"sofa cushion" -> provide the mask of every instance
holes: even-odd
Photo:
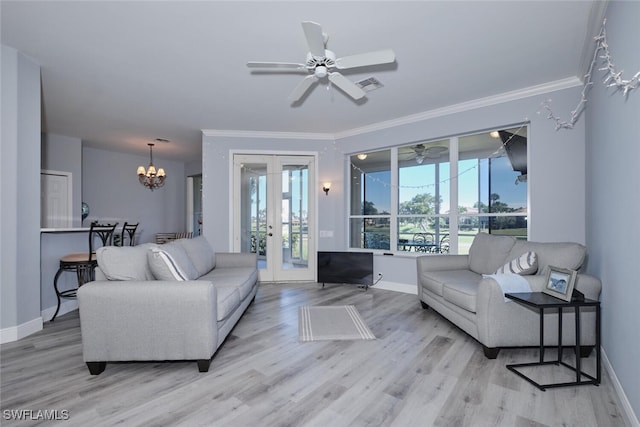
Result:
[[[240,294],[237,288],[231,287],[216,287],[217,291],[217,321],[221,321],[227,318],[230,314],[234,312],[236,308],[240,305]]]
[[[424,289],[432,292],[439,296],[444,296],[444,287],[448,284],[459,284],[472,283],[477,285],[482,279],[483,276],[466,269],[464,270],[440,270],[424,272],[420,276],[420,282]]]
[[[243,300],[249,295],[254,285],[257,281],[258,272],[256,268],[246,267],[247,268],[240,267],[236,268],[218,268],[211,271],[207,274],[201,277],[201,280],[208,280],[212,282],[216,288],[225,287],[233,287],[237,288],[240,294],[240,299]]]
[[[467,282],[460,282],[446,283],[443,288],[443,296],[445,300],[450,302],[461,308],[474,313],[476,312],[476,298],[479,285],[479,281],[477,282],[465,281]]]
[[[201,235],[194,238],[188,238],[175,240],[174,243],[181,245],[189,257],[198,273],[199,276],[204,275],[216,267],[215,253],[212,247],[203,235]]]
[[[509,236],[498,236],[485,233],[478,233],[475,237],[469,251],[469,269],[474,272],[480,274],[492,274],[503,264],[508,260],[507,256],[516,242],[516,238]]]
[[[529,275],[533,274],[538,270],[537,256],[535,252],[529,251],[514,259],[513,259],[497,269],[495,273],[498,274],[506,274]]]
[[[176,280],[180,281],[197,279],[199,276],[196,269],[184,250],[181,245],[174,242],[151,248],[148,253],[148,262],[154,277],[159,280]]]
[[[509,255],[509,259],[517,257],[526,252],[531,251],[537,253],[538,263],[538,267],[537,274],[545,275],[549,265],[572,270],[579,270],[583,263],[586,255],[586,247],[580,244],[571,242],[542,242],[518,241],[511,250]]]
[[[107,280],[153,280],[154,276],[149,266],[147,259],[147,254],[150,249],[157,246],[155,243],[147,243],[136,246],[126,246],[122,247],[112,246],[107,246],[101,247],[96,250],[96,255],[99,268]]]

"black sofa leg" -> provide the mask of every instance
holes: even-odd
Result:
[[[496,359],[498,354],[500,350],[498,347],[490,348],[483,345],[483,349],[485,357],[489,359]]]
[[[198,361],[197,359],[197,364],[199,372],[204,373],[204,372],[208,372],[211,362],[211,359],[199,359]]]
[[[421,303],[422,308],[424,309],[428,309],[429,307],[424,301],[420,301]]]
[[[106,362],[86,362],[86,364],[89,370],[91,375],[98,375],[104,371],[106,367]]]

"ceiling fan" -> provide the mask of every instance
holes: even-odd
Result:
[[[314,83],[327,78],[332,83],[352,98],[356,100],[363,98],[366,94],[363,89],[345,77],[337,70],[341,70],[374,65],[391,63],[395,62],[395,53],[390,49],[376,51],[360,54],[337,58],[334,52],[326,49],[327,35],[323,33],[320,24],[310,21],[303,21],[302,25],[309,49],[305,63],[267,62],[248,62],[247,66],[251,68],[270,68],[288,70],[298,70],[309,73],[295,88],[287,99],[293,103],[301,99]]]
[[[404,161],[415,159],[417,164],[422,164],[425,159],[437,159],[444,155],[448,152],[448,148],[444,146],[426,146],[423,144],[418,144],[414,146],[404,147],[399,150],[399,160]]]

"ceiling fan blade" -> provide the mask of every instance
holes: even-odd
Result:
[[[356,100],[363,98],[366,94],[366,92],[341,74],[337,72],[331,72],[328,77],[330,81],[334,84],[340,89],[346,93],[351,97]]]
[[[252,61],[247,63],[248,68],[270,68],[291,69],[307,69],[305,64],[294,63],[274,62],[258,62]]]
[[[303,21],[302,25],[311,55],[315,57],[325,57],[325,51],[324,38],[320,24],[310,21]]]
[[[297,102],[318,79],[313,75],[309,75],[300,82],[289,96],[288,99],[291,103]]]
[[[393,50],[389,49],[381,50],[339,58],[335,61],[337,69],[345,69],[366,66],[390,63],[395,62],[395,54]]]

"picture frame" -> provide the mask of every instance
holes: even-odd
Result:
[[[576,271],[552,266],[549,266],[546,277],[545,287],[542,292],[544,293],[568,302],[571,301],[577,273]]]

